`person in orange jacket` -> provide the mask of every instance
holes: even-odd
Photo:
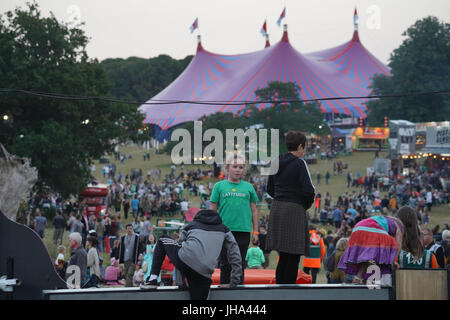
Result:
[[[323,238],[320,233],[316,231],[314,226],[312,224],[309,228],[310,240],[310,252],[309,256],[305,256],[303,259],[303,271],[308,274],[311,274],[312,278],[312,284],[316,283],[317,274],[320,270],[322,261],[324,258],[326,253],[326,249]]]

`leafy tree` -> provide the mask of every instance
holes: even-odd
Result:
[[[46,186],[66,196],[77,193],[83,188],[90,178],[89,166],[92,158],[99,158],[106,152],[112,151],[115,142],[134,137],[143,120],[135,105],[120,104],[98,99],[77,100],[73,99],[58,99],[42,96],[30,95],[15,91],[0,91],[0,114],[8,120],[0,119],[0,140],[11,153],[30,158],[33,164],[39,171],[39,186]],[[52,13],[49,17],[43,17],[36,3],[28,3],[26,9],[17,8],[0,17],[0,88],[16,89],[77,96],[112,97],[110,93],[111,86],[101,64],[96,60],[89,59],[86,50],[88,39],[80,25],[72,27],[57,20]]]
[[[407,37],[399,47],[393,51],[390,58],[391,78],[384,75],[376,75],[373,80],[372,87],[372,93],[376,95],[385,95],[446,90],[450,89],[450,24],[439,22],[436,17],[427,17],[418,21],[404,32],[403,36]],[[448,94],[435,94],[433,95],[418,95],[372,100],[367,105],[370,112],[368,121],[372,125],[382,125],[385,115],[392,119],[402,119],[414,122],[439,121],[446,120],[450,111],[450,99]]]
[[[114,85],[111,90],[112,94],[119,99],[130,99],[142,102],[146,101],[157,94],[165,88],[179,76],[191,61],[192,56],[188,56],[181,60],[177,60],[165,55],[159,55],[158,57],[147,59],[135,57],[130,57],[126,59],[116,58],[118,59],[107,59],[101,62],[105,69],[108,77]]]
[[[254,124],[261,123],[266,128],[275,128],[279,129],[280,144],[280,152],[287,152],[286,148],[284,144],[284,136],[290,130],[299,130],[306,134],[313,133],[321,136],[330,133],[329,127],[324,122],[324,117],[316,104],[312,103],[305,104],[299,100],[301,89],[294,83],[270,82],[267,88],[257,90],[255,93],[262,101],[275,101],[271,107],[261,110],[258,109],[254,106],[250,106],[250,118]]]

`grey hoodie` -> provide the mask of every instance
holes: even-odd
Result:
[[[240,281],[242,264],[239,248],[234,237],[230,231],[223,223],[218,213],[212,210],[200,210],[195,216],[193,221],[183,228],[179,240],[182,246],[178,253],[179,258],[187,265],[194,270],[205,277],[211,278],[218,261],[219,256],[223,247],[227,248],[229,261],[232,268],[231,277],[231,286],[236,286]]]

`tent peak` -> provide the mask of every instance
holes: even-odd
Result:
[[[287,28],[287,24],[284,24],[283,26],[284,30],[283,34],[282,39],[281,41],[285,42],[289,42]]]
[[[265,36],[266,40],[265,44],[265,48],[270,47],[269,35],[267,33]]]
[[[360,42],[359,34],[357,29],[355,29],[353,34],[352,41],[356,42]]]
[[[203,49],[201,42],[201,37],[199,34],[197,37],[198,44],[197,47],[197,52],[200,51],[204,50]]]

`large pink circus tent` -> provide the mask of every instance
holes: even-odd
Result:
[[[145,116],[144,124],[154,124],[164,131],[183,123],[196,120],[204,116],[219,112],[230,112],[237,115],[247,106],[243,102],[260,100],[255,95],[255,90],[266,87],[272,81],[293,82],[301,89],[299,99],[305,100],[326,99],[319,102],[319,106],[322,112],[328,114],[338,114],[358,118],[367,118],[366,98],[342,99],[330,99],[328,98],[363,97],[370,95],[370,83],[374,74],[390,75],[388,68],[368,51],[360,41],[356,24],[353,36],[350,41],[336,47],[317,52],[302,54],[290,44],[286,25],[281,41],[271,46],[267,45],[263,50],[244,54],[223,55],[210,52],[203,48],[201,41],[199,40],[196,54],[182,74],[167,87],[140,107]],[[271,107],[271,103],[258,103],[259,108]]]

